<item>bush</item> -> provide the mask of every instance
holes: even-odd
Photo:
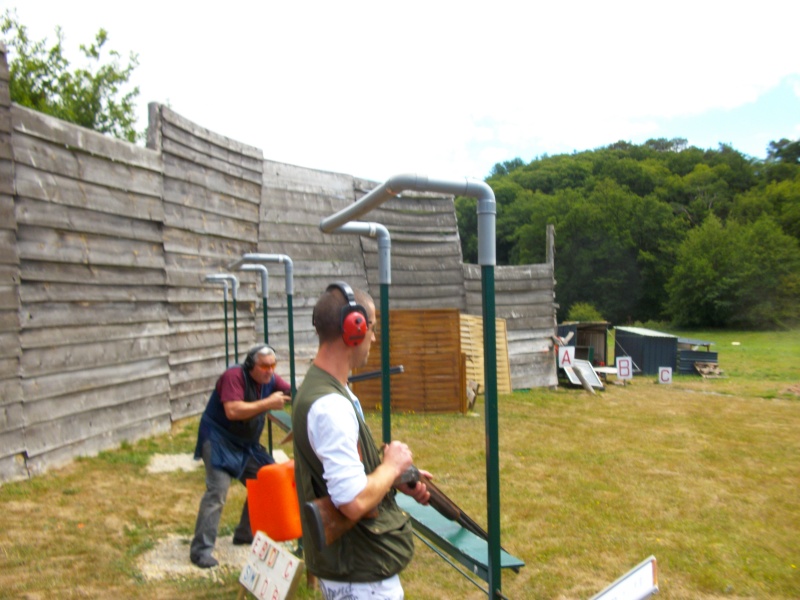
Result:
[[[584,302],[575,302],[570,308],[567,315],[567,320],[570,321],[588,322],[595,321],[603,321],[605,320],[598,310],[590,303]]]

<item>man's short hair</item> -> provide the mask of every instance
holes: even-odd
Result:
[[[329,287],[319,298],[313,309],[312,322],[321,343],[333,341],[342,336],[342,309],[348,305],[348,300],[338,287]],[[353,293],[356,303],[366,308],[368,304],[375,304],[369,294],[361,289],[353,288]]]

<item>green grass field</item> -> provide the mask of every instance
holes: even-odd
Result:
[[[705,380],[697,376],[675,376],[672,385],[658,385],[654,376],[637,376],[629,386],[612,385],[592,396],[581,389],[535,390],[504,395],[499,398],[502,546],[527,563],[519,574],[503,571],[502,592],[512,599],[588,599],[650,554],[658,558],[660,599],[800,599],[800,330],[776,333],[684,332],[680,334],[714,341],[726,378]],[[190,537],[203,484],[202,471],[150,475],[144,469],[153,453],[189,453],[194,446],[197,418],[176,424],[172,433],[83,460],[28,481],[0,486],[0,597],[29,598],[234,598],[238,591],[238,572],[220,572],[213,580],[185,578],[146,583],[136,570],[136,558],[171,533]],[[485,429],[479,401],[477,415],[394,414],[392,435],[411,444],[417,464],[433,472],[440,487],[480,524],[486,525]],[[419,542],[416,556],[402,576],[407,598],[486,598],[482,592]],[[234,487],[223,515],[223,533],[230,532],[238,517],[245,489]],[[382,432],[379,413],[367,416],[376,437]],[[320,597],[302,585],[300,598]]]

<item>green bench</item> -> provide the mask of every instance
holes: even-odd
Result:
[[[397,494],[396,499],[399,507],[411,516],[416,532],[456,560],[474,575],[486,582],[489,576],[488,552],[488,543],[454,521],[449,520],[432,507],[421,505],[412,498],[404,494]],[[500,566],[518,572],[525,564],[522,560],[509,554],[501,549]]]

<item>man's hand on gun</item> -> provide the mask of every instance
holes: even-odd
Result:
[[[281,391],[275,391],[266,398],[268,406],[268,410],[278,410],[283,409],[286,404],[291,401],[291,396]]]
[[[427,505],[430,497],[426,484],[420,479],[420,473],[429,479],[433,477],[428,471],[420,471],[412,464],[413,457],[408,445],[398,441],[394,441],[389,444],[385,444],[383,448],[383,462],[394,467],[398,475],[394,482],[393,487],[415,499],[420,504]]]

